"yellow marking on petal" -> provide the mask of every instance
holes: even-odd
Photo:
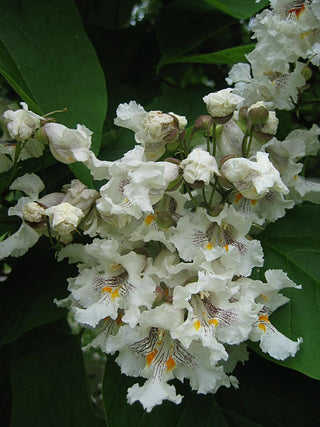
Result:
[[[229,250],[229,245],[224,245],[224,247],[227,253]]]
[[[209,324],[215,324],[213,325],[218,326],[219,322],[217,319],[210,319],[209,322]]]
[[[113,301],[115,299],[119,296],[119,290],[118,289],[114,291],[111,293],[111,297]]]
[[[296,173],[294,176],[295,181],[297,179],[298,175]]]
[[[148,367],[152,362],[154,359],[156,355],[155,351],[150,352],[146,357]]]
[[[122,267],[122,265],[118,263],[114,263],[110,265],[109,269],[113,271],[115,271]]]
[[[200,329],[201,325],[200,321],[198,319],[196,322],[195,321],[193,325],[194,327],[197,331]]]
[[[263,330],[264,333],[266,330],[266,326],[262,323],[259,323],[258,326],[261,330]]]
[[[262,322],[269,322],[269,319],[267,315],[262,315],[260,316],[259,317],[259,321]]]
[[[144,221],[148,226],[155,220],[155,216],[152,214],[148,214],[150,215],[147,215]]]
[[[300,37],[303,38],[309,35],[310,33],[310,31],[305,31],[307,32],[301,33]]]
[[[107,286],[106,286],[102,288],[102,292],[106,292],[111,293],[112,292],[112,288]]]
[[[257,200],[250,200],[250,204],[253,205],[255,205],[257,202]]]
[[[167,369],[168,371],[172,370],[175,366],[176,364],[173,358],[170,357],[167,361],[166,363]]]
[[[269,301],[269,297],[265,296],[267,295],[262,294],[260,295],[265,301]]]
[[[208,250],[212,250],[213,246],[211,243],[209,243],[206,245],[206,249]]]

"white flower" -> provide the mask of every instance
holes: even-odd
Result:
[[[180,134],[184,129],[187,123],[186,118],[173,113],[164,113],[161,111],[154,111],[146,112],[143,107],[134,101],[130,101],[129,104],[120,104],[117,109],[117,116],[114,121],[115,124],[122,127],[127,128],[135,132],[135,140],[145,148],[145,152],[148,160],[158,160],[165,151],[165,145],[178,139]]]
[[[62,190],[67,191],[63,201],[69,203],[74,206],[82,210],[84,214],[87,214],[93,205],[95,201],[99,196],[99,194],[96,190],[87,188],[80,180],[74,179],[76,180],[72,180],[70,184],[64,186]]]
[[[63,163],[68,164],[78,161],[84,162],[90,158],[91,135],[93,133],[83,125],[77,125],[77,129],[70,129],[61,124],[55,123],[46,123],[43,128],[48,138],[50,149],[54,157],[59,161]]]
[[[7,110],[2,116],[8,121],[7,128],[12,139],[20,141],[24,141],[31,137],[34,131],[40,127],[41,120],[44,120],[44,118],[28,110],[27,104],[23,102],[20,103],[23,108],[15,111],[11,110]]]
[[[50,226],[53,230],[59,234],[61,240],[66,243],[71,242],[72,238],[71,234],[76,228],[81,220],[85,216],[82,210],[66,202],[63,202],[59,204],[46,209],[45,213],[49,218]]]
[[[15,215],[20,217],[23,221],[18,231],[0,242],[0,259],[10,256],[18,257],[24,255],[38,240],[44,229],[35,229],[27,224],[24,219],[24,215],[26,212],[28,217],[28,209],[27,205],[34,202],[38,197],[40,192],[44,189],[44,185],[41,179],[36,174],[26,174],[18,178],[10,186],[10,190],[18,190],[24,192],[28,197],[21,197],[16,206],[10,208],[8,212],[10,216]]]
[[[203,181],[207,186],[215,173],[219,175],[218,167],[215,158],[206,151],[200,148],[196,148],[189,154],[187,158],[183,160],[180,164],[180,166],[183,170],[183,177],[187,183],[193,184],[196,181]]]
[[[206,104],[208,112],[212,117],[224,117],[229,115],[234,112],[234,111],[244,99],[240,96],[233,94],[231,88],[228,88],[206,95],[203,99]]]
[[[285,194],[289,192],[288,188],[284,184],[280,178],[280,174],[270,161],[267,153],[257,152],[256,157],[256,161],[251,161],[244,158],[232,158],[225,161],[221,166],[221,170],[226,179],[235,186],[242,195],[248,199],[256,200],[265,196],[272,190]]]

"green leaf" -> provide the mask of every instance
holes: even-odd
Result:
[[[245,19],[249,18],[254,15],[262,9],[268,6],[270,1],[266,0],[261,0],[258,4],[253,0],[222,0],[224,1],[216,0],[204,0],[208,3],[225,13],[235,18],[240,19]]]
[[[75,274],[75,267],[69,265],[65,262],[57,263],[52,250],[49,250],[47,245],[42,240],[23,257],[17,260],[15,264],[9,261],[13,269],[6,281],[1,284],[0,293],[0,310],[2,317],[0,327],[0,335],[2,343],[14,341],[25,332],[31,329],[59,319],[66,316],[66,312],[63,308],[58,308],[54,302],[54,298],[60,299],[68,296],[66,278]]]
[[[255,46],[254,44],[242,46],[222,50],[208,54],[187,56],[176,58],[167,59],[166,64],[173,63],[193,63],[216,64],[231,64],[239,62],[247,62],[245,55],[249,53],[253,50]]]
[[[200,45],[204,41],[213,36],[219,39],[220,47],[224,47],[222,44],[226,38],[225,36],[230,34],[230,27],[238,22],[234,19],[220,12],[203,1],[195,0],[175,0],[169,6],[165,8],[160,16],[159,22],[157,28],[157,34],[162,55],[158,68],[168,63],[169,59],[179,57]]]
[[[290,298],[290,302],[277,310],[272,316],[271,320],[282,333],[294,340],[298,337],[303,337],[303,342],[300,349],[294,358],[290,358],[282,362],[274,360],[272,361],[299,371],[313,378],[320,379],[320,369],[318,349],[320,348],[320,330],[318,326],[320,317],[320,248],[319,244],[320,238],[320,206],[304,204],[288,212],[286,217],[269,226],[260,236],[265,256],[265,262],[262,273],[269,268],[279,268],[285,271],[290,279],[303,286],[301,290],[291,289],[282,290],[284,294]]]
[[[281,427],[287,425],[293,426],[308,425],[315,425],[318,416],[317,411],[313,404],[318,387],[318,382],[291,370],[275,365],[253,353],[245,365],[238,365],[234,373],[239,381],[239,389],[221,387],[216,394],[199,395],[191,391],[187,380],[182,384],[176,380],[174,384],[178,393],[184,396],[181,405],[176,405],[165,400],[162,405],[156,407],[149,413],[144,412],[141,404],[136,402],[130,406],[126,401],[127,389],[137,382],[141,384],[146,380],[124,376],[115,362],[115,357],[108,357],[103,384],[103,396],[108,427],[160,427],[164,425],[168,427],[192,427],[196,425],[203,427],[258,427],[269,426]],[[306,399],[300,399],[302,391]]]
[[[85,32],[79,14],[72,0],[49,0],[42,2],[35,0],[20,0],[16,2],[5,0],[0,3],[0,71],[21,97],[38,113],[47,113],[59,109],[67,108],[66,112],[56,114],[58,121],[69,127],[74,128],[78,123],[83,124],[93,131],[93,151],[98,152],[101,141],[102,128],[106,113],[107,101],[104,77],[96,54]],[[78,178],[92,181],[88,171],[81,166],[73,165],[72,169]]]
[[[13,358],[11,362],[11,381],[13,397],[12,418],[11,427],[36,427],[51,426],[68,427],[72,426],[81,427],[102,427],[106,425],[104,421],[96,416],[93,410],[88,393],[86,377],[80,344],[79,336],[75,336],[60,330],[54,324],[49,327],[41,328],[25,335],[19,342],[19,351]]]

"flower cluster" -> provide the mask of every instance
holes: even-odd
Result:
[[[300,70],[298,58],[308,58],[315,64],[317,47],[314,41],[319,21],[317,1],[304,3],[293,9],[287,1],[272,1],[272,10],[266,10],[254,20],[253,28],[259,43],[249,58],[255,77],[243,85],[208,94],[203,98],[208,114],[198,118],[193,127],[188,127],[186,118],[172,112],[148,111],[134,101],[119,105],[115,124],[133,131],[137,145],[117,161],[99,160],[91,150],[91,131],[82,125],[69,129],[51,119],[33,114],[23,102],[22,109],[7,111],[4,115],[7,134],[15,141],[14,152],[1,152],[13,169],[32,144],[47,147],[58,161],[69,164],[79,161],[86,165],[96,180],[107,180],[98,191],[88,188],[76,179],[59,192],[43,195],[44,184],[36,174],[21,175],[11,183],[10,190],[26,194],[8,212],[21,218],[22,224],[17,232],[0,241],[0,258],[23,255],[44,234],[58,251],[58,258],[77,264],[78,276],[68,279],[69,296],[56,304],[68,307],[75,321],[92,331],[93,337],[87,347],[95,347],[108,354],[118,353],[116,360],[125,375],[145,378],[144,385],[134,384],[127,393],[129,404],[139,400],[147,411],[167,400],[178,403],[182,400],[171,381],[188,379],[192,389],[200,393],[215,393],[220,386],[237,387],[238,383],[232,373],[236,365],[248,358],[247,341],[258,342],[262,351],[279,360],[294,356],[303,338],[290,339],[277,330],[269,316],[289,300],[278,291],[285,288],[299,288],[283,271],[270,269],[265,272],[265,281],[250,279],[253,269],[263,267],[263,249],[252,232],[285,215],[286,210],[305,200],[320,203],[320,185],[301,176],[303,166],[300,160],[319,151],[319,128],[314,124],[310,130],[293,130],[282,142],[276,138],[278,119],[272,106],[289,107],[294,92],[278,91],[261,58],[270,58],[270,68],[279,78],[289,74],[288,81]],[[72,242],[76,232],[91,240],[86,244]],[[285,51],[295,38],[300,50]],[[272,58],[266,52],[275,45],[279,56]],[[288,64],[295,63],[295,71],[289,71]],[[283,28],[283,37],[273,36]],[[235,77],[237,66],[230,73]],[[248,67],[238,64],[238,70]],[[292,86],[299,88],[300,80]]]
[[[320,43],[319,39],[320,29],[320,0],[302,0],[298,1],[288,0],[271,0],[271,9],[266,9],[252,20],[253,38],[258,39],[254,50],[246,56],[250,64],[242,63],[235,64],[231,70],[227,79],[229,85],[235,84],[235,93],[245,97],[248,105],[261,100],[265,101],[270,108],[292,109],[299,93],[304,88],[306,81],[312,73],[307,63],[320,66]]]

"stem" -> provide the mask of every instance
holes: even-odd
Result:
[[[205,185],[202,189],[202,193],[204,201],[206,208],[210,208],[209,207],[206,197],[205,190]]]
[[[209,201],[209,209],[212,206],[213,198],[217,185],[218,180],[216,176],[215,180],[212,190]]]
[[[207,150],[209,154],[210,152],[210,129],[213,122],[213,120],[211,119],[208,124],[207,128],[207,132],[206,136],[207,140]]]
[[[196,207],[199,207],[199,205],[196,200],[193,196],[189,187],[187,183],[185,183],[186,188],[191,200]]]
[[[216,128],[217,124],[213,121],[212,128],[212,134],[213,132],[212,141],[213,145],[212,146],[212,156],[214,157],[216,154],[216,147],[217,143],[216,132]]]

